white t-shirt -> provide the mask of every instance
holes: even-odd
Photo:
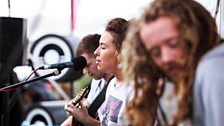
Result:
[[[124,113],[122,113],[126,106],[128,102],[129,101],[130,101],[133,96],[133,86],[129,84],[125,84],[117,86],[116,83],[116,78],[113,78],[110,82],[107,88],[105,101],[103,104],[102,109],[103,115],[103,119],[101,119],[102,126],[122,126],[120,125],[124,126],[124,123],[128,123],[129,122],[124,122],[126,117]]]

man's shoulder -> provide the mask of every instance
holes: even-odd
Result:
[[[210,51],[203,56],[203,60],[207,60],[217,58],[223,57],[224,59],[224,43],[221,44]]]
[[[218,76],[216,75],[223,71],[224,67],[223,62],[224,64],[224,43],[222,44],[208,52],[202,59],[198,66],[197,70],[197,74],[205,76],[205,75],[208,76]]]

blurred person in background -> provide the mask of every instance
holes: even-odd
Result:
[[[155,122],[159,125],[192,125],[193,112],[192,108],[193,104],[192,89],[195,77],[196,69],[203,56],[210,50],[217,46],[220,42],[220,37],[217,32],[216,23],[210,14],[203,6],[192,0],[155,0],[146,9],[139,19],[133,22],[128,33],[123,45],[124,49],[122,49],[122,67],[125,74],[125,80],[134,80],[135,86],[135,92],[133,100],[128,106],[127,113],[131,124],[138,126],[150,126],[155,124]],[[206,114],[210,114],[209,110]],[[193,110],[196,112],[197,108]]]

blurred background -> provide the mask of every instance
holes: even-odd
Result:
[[[121,17],[127,19],[127,20],[138,17],[144,9],[144,7],[149,5],[152,0],[68,0],[0,0],[0,88],[20,82],[22,82],[29,77],[30,79],[46,75],[53,72],[55,70],[36,70],[37,68],[46,64],[51,64],[69,61],[76,56],[75,54],[76,48],[81,38],[87,34],[102,33],[107,22],[111,19],[117,17]],[[0,98],[2,104],[0,107],[1,120],[0,125],[8,126],[25,125],[34,125],[38,124],[47,125],[59,125],[67,116],[67,115],[63,108],[65,103],[76,95],[79,90],[87,86],[91,83],[91,79],[88,75],[83,75],[81,71],[76,71],[71,68],[67,68],[62,71],[60,75],[38,80],[20,87],[15,90],[9,91],[1,91]],[[224,0],[196,0],[207,8],[216,21],[220,34],[224,37]]]

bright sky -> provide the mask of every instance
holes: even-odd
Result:
[[[36,39],[45,34],[52,33],[63,35],[67,35],[71,34],[71,25],[70,21],[71,15],[71,0],[11,0],[11,17],[23,17],[28,19],[28,36],[31,41]],[[106,24],[111,18],[118,17],[122,17],[126,19],[129,19],[137,16],[143,11],[144,7],[148,5],[152,0],[74,0],[76,1],[80,1],[77,10],[76,24],[76,28],[73,32],[73,35],[81,38],[87,34],[96,33],[101,33],[103,30]],[[215,1],[211,0],[196,0],[207,8],[211,12],[212,16],[214,16],[216,4],[216,0]],[[0,0],[0,16],[8,16],[9,14],[7,0]],[[224,20],[224,16],[220,17],[220,15],[217,20],[218,27],[220,32],[223,26],[224,30],[224,27],[221,23],[221,20]],[[224,11],[223,7],[224,5],[223,0],[221,0],[220,4],[222,7],[222,11]]]

